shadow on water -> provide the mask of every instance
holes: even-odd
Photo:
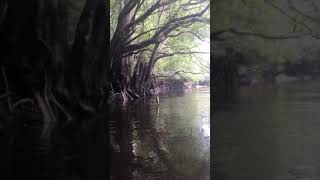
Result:
[[[78,120],[68,123],[58,123],[50,137],[41,137],[42,126],[41,115],[34,113],[32,114],[28,111],[24,112],[19,112],[19,116],[17,116],[13,119],[7,119],[8,123],[3,128],[0,135],[1,150],[0,151],[1,167],[0,179],[7,180],[5,179],[16,180],[24,179],[43,180],[94,180],[105,179],[106,173],[106,145],[105,120],[104,115],[97,114],[93,114],[76,118]]]
[[[184,93],[176,92],[160,96],[160,106],[157,106],[154,98],[147,99],[143,99],[133,104],[125,106],[115,105],[109,108],[110,130],[110,153],[111,159],[110,163],[112,179],[118,180],[127,179],[139,179],[143,180],[154,179],[177,180],[181,179],[188,180],[204,180],[209,179],[209,158],[210,147],[209,143],[210,139],[209,102],[209,91],[200,91],[199,90]]]

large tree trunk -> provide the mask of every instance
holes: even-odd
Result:
[[[102,0],[88,0],[81,16],[72,48],[67,45],[67,17],[65,0],[33,0],[27,1],[11,0],[0,2],[0,50],[1,81],[0,94],[8,92],[6,100],[10,108],[1,108],[0,110],[8,111],[3,118],[7,120],[4,133],[7,138],[6,143],[8,147],[14,154],[7,153],[8,168],[6,174],[12,179],[72,179],[72,176],[78,176],[82,179],[91,180],[105,179],[105,164],[106,142],[105,131],[103,122],[105,118],[97,118],[98,101],[103,96],[100,91],[106,78],[105,70],[108,56],[108,36],[109,4]],[[70,150],[67,144],[78,139],[82,137],[77,146],[73,149],[73,153],[82,155],[71,161],[77,161],[82,163],[75,163],[82,171],[75,172],[71,175],[61,168],[67,166],[66,151]],[[65,139],[68,133],[75,135],[66,142]],[[27,163],[21,162],[20,156],[28,159]],[[39,168],[36,172],[37,167],[46,167],[45,171]],[[23,146],[25,151],[17,150]]]
[[[69,88],[76,97],[77,99],[81,99],[86,103],[94,106],[97,102],[100,91],[106,78],[105,72],[107,67],[108,55],[108,46],[107,48],[109,34],[107,34],[108,28],[108,17],[109,11],[107,3],[101,0],[88,0],[81,16],[76,33],[70,61],[68,66],[67,73],[70,78],[68,81]]]

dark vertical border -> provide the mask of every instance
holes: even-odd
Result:
[[[213,162],[214,158],[213,156],[214,148],[214,144],[213,142],[215,137],[213,136],[214,128],[213,123],[214,119],[213,106],[214,102],[213,101],[213,93],[214,89],[213,84],[213,75],[212,71],[213,63],[213,50],[212,52],[213,46],[213,42],[212,37],[211,35],[213,31],[213,26],[212,28],[213,23],[213,19],[214,1],[212,1],[214,0],[210,1],[210,179],[214,179],[213,176],[213,171],[214,173],[213,167],[214,169]]]

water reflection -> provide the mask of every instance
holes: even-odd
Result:
[[[143,99],[134,104],[123,107],[115,105],[109,109],[110,121],[111,162],[110,163],[112,179],[126,180],[135,179],[143,180],[152,179],[193,180],[197,179],[202,180],[209,179],[210,125],[209,117],[210,101],[210,91],[196,90],[191,92],[166,94],[160,97],[160,106],[157,106],[155,99]]]

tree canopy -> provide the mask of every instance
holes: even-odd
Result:
[[[124,30],[123,23],[127,24],[128,33],[122,35],[124,43],[123,42],[120,48],[127,52],[121,52],[122,56],[135,55],[143,51],[144,61],[154,67],[155,71],[151,72],[159,76],[169,76],[178,71],[189,72],[179,74],[192,79],[203,78],[205,73],[208,77],[209,67],[209,58],[205,58],[204,53],[209,57],[209,48],[205,51],[197,47],[204,46],[205,42],[209,46],[208,37],[209,39],[209,1],[205,0],[198,1],[192,0],[158,1],[153,0],[135,1],[118,1],[112,0],[110,5],[111,9],[110,16],[111,25],[110,30],[111,45],[120,41],[115,41],[119,32]],[[126,8],[132,8],[130,13],[125,14]],[[138,61],[132,61],[132,72],[134,66]],[[200,78],[200,72],[203,73]]]

